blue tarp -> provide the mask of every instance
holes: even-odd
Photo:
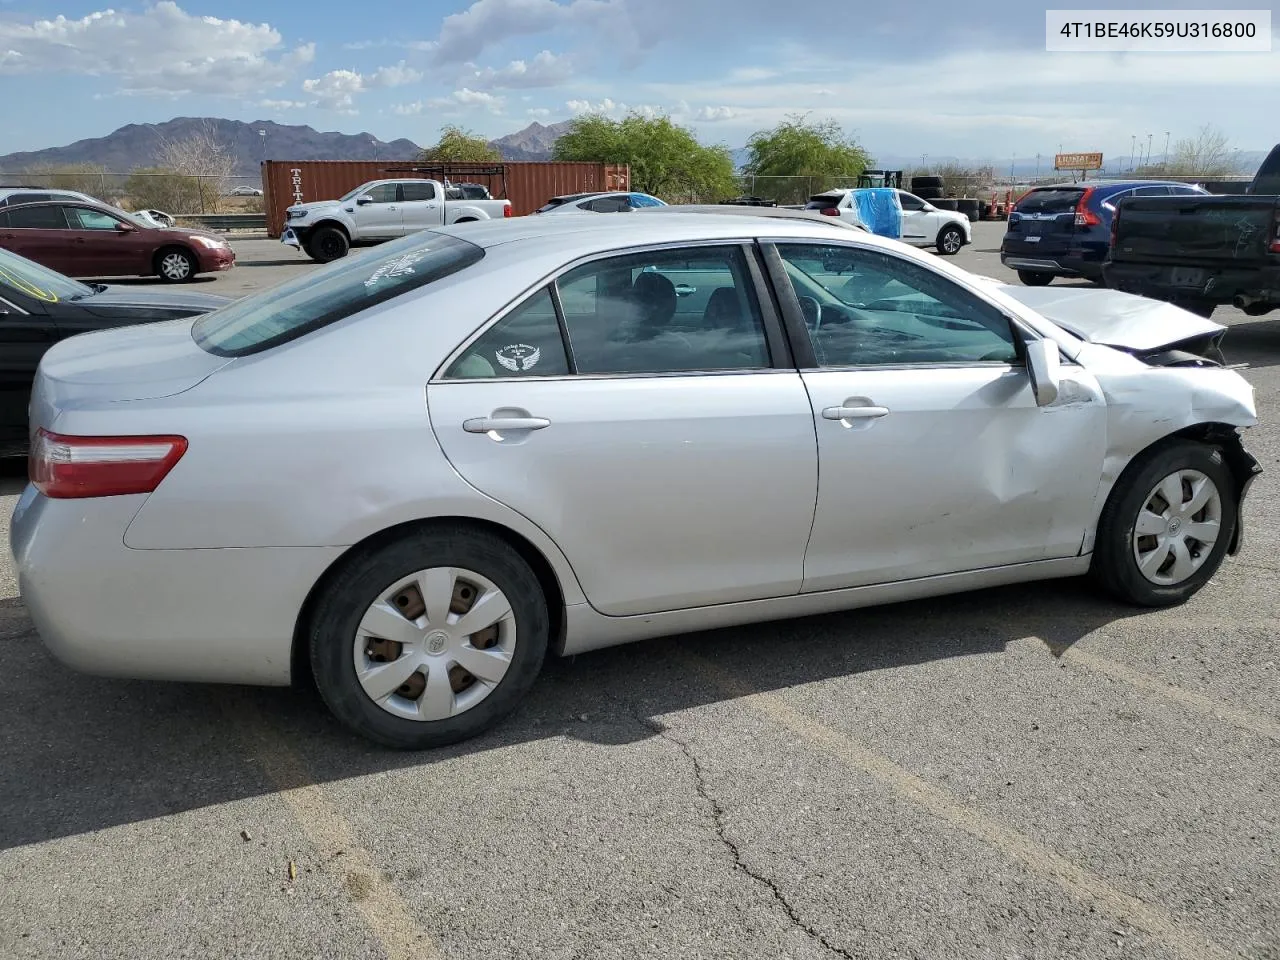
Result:
[[[864,188],[852,191],[854,205],[863,224],[874,234],[895,239],[901,239],[901,206],[897,190],[890,188]]]

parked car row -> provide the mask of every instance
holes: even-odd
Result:
[[[1155,181],[1104,181],[1036,187],[1019,199],[1008,218],[1008,227],[1001,246],[1001,262],[1017,271],[1025,285],[1044,286],[1056,278],[1082,278],[1116,289],[1170,302],[1207,317],[1219,306],[1229,304],[1257,317],[1280,308],[1280,147],[1274,147],[1242,195],[1216,195],[1197,185]]]

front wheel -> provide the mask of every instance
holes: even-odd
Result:
[[[1208,582],[1220,566],[1238,524],[1238,503],[1230,470],[1219,449],[1180,439],[1141,456],[1124,471],[1100,517],[1091,572],[1097,582],[1117,598],[1141,606],[1168,606],[1185,602]]]
[[[306,246],[307,252],[312,259],[321,263],[327,263],[346,256],[349,252],[350,244],[348,237],[343,231],[335,227],[323,226],[314,230],[308,240]]]
[[[549,641],[549,620],[546,601],[535,573],[513,547],[491,534],[461,527],[409,534],[369,553],[355,555],[326,587],[310,621],[310,657],[317,686],[328,707],[348,727],[370,740],[398,749],[420,749],[453,743],[478,735],[512,711],[537,678]]]
[[[163,282],[175,283],[191,281],[196,274],[198,267],[195,257],[189,251],[177,248],[172,248],[161,251],[157,256],[155,264],[156,272]]]
[[[964,235],[959,227],[953,225],[944,228],[940,231],[936,242],[939,253],[950,256],[958,253],[964,244]]]

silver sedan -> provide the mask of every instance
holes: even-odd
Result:
[[[1258,469],[1238,431],[1256,423],[1252,387],[1219,359],[1223,327],[1171,306],[1110,291],[1008,288],[890,240],[797,219],[687,214],[682,216],[525,218],[422,231],[194,319],[76,336],[46,353],[33,388],[31,480],[14,512],[11,538],[23,596],[45,644],[72,668],[113,676],[282,685],[309,674],[332,711],[359,734],[397,748],[431,747],[476,735],[513,709],[533,683],[547,652],[563,655],[665,634],[843,609],[1009,583],[1091,574],[1102,588],[1131,603],[1154,606],[1186,602],[1241,543],[1240,505]]]

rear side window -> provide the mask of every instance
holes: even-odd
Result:
[[[1056,214],[1073,212],[1084,193],[1084,189],[1034,189],[1016,204],[1016,212],[1025,214],[1034,213]]]
[[[483,259],[484,249],[464,240],[434,231],[423,231],[383,244],[375,252],[326,269],[320,276],[308,273],[205,315],[193,325],[192,336],[200,347],[218,356],[238,357],[269,349],[392,298],[458,272]]]
[[[809,210],[819,210],[837,207],[843,198],[839,196],[828,196],[819,195],[810,198],[804,209]]]
[[[67,229],[67,224],[61,207],[53,206],[38,206],[16,205],[9,208],[9,227],[14,228],[41,229]]]
[[[1,205],[43,202],[53,199],[51,195],[47,193],[29,193],[18,192],[11,194],[2,200],[0,200]]]
[[[435,198],[435,189],[432,183],[424,181],[422,182],[405,182],[402,184],[403,202],[420,201],[427,201]]]

